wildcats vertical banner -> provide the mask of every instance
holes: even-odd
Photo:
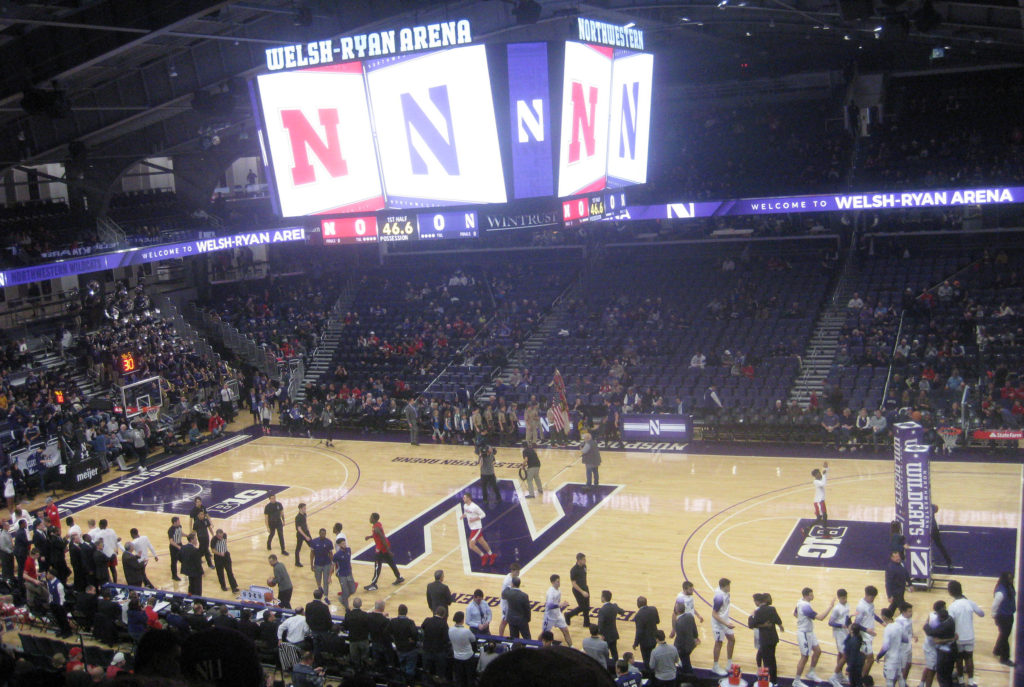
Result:
[[[553,195],[552,154],[549,108],[548,56],[546,43],[512,43],[507,46],[511,143],[514,186],[514,198],[525,198],[549,196]]]
[[[907,543],[906,567],[912,580],[929,580],[931,569],[931,508],[929,446],[921,443],[923,428],[914,421],[894,424],[894,486],[896,519],[900,524]]]

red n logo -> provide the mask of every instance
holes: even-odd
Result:
[[[568,150],[568,159],[570,163],[580,161],[580,137],[582,133],[586,145],[587,157],[594,155],[596,145],[595,126],[596,107],[598,98],[598,89],[595,85],[589,88],[587,103],[584,99],[583,84],[579,82],[573,82],[571,95],[572,105],[572,138]],[[587,106],[589,104],[589,112]]]
[[[347,176],[347,164],[342,155],[339,140],[339,115],[337,109],[318,109],[319,121],[325,132],[326,142],[321,138],[300,110],[283,110],[281,114],[283,126],[288,130],[294,161],[292,172],[293,181],[296,186],[316,182],[315,170],[310,162],[308,152],[311,150],[324,166],[332,177]]]

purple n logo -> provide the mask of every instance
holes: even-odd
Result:
[[[622,111],[620,121],[620,135],[619,158],[625,158],[628,150],[629,158],[636,160],[636,130],[637,110],[639,103],[639,82],[632,82],[632,93],[630,93],[630,84],[623,84],[622,103]]]
[[[439,130],[411,93],[401,93],[400,98],[402,107],[408,146],[413,174],[422,175],[429,174],[428,165],[418,148],[426,147],[448,175],[459,175],[459,165],[447,85],[441,85],[428,88],[429,99],[437,113],[444,120],[446,128],[446,136]],[[414,130],[417,136],[417,143],[413,137]]]
[[[558,516],[555,521],[540,530],[536,529],[528,511],[528,501],[522,501],[522,494],[512,480],[498,480],[502,498],[501,505],[490,506],[482,502],[481,482],[477,480],[436,503],[389,534],[395,560],[400,565],[411,565],[433,550],[430,529],[437,521],[447,518],[462,529],[461,545],[470,570],[477,573],[505,574],[509,563],[516,561],[525,569],[599,508],[620,487],[613,485],[604,485],[592,491],[586,491],[583,485],[570,483],[558,488],[554,494]],[[498,560],[494,567],[482,568],[478,557],[471,554],[467,557],[466,540],[468,530],[464,522],[456,520],[463,495],[467,490],[488,514],[483,523],[483,534],[498,555]],[[372,546],[359,552],[354,559],[359,561],[373,562],[374,554]]]

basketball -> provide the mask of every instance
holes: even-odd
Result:
[[[276,579],[272,577],[267,579],[267,585],[271,587],[272,587],[276,585]]]

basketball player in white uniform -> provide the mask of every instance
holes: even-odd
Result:
[[[932,687],[936,673],[937,667],[937,646],[932,637],[927,631],[928,626],[934,628],[938,626],[939,622],[938,612],[946,607],[945,601],[939,600],[933,604],[933,610],[928,616],[925,626],[925,638],[923,644],[924,667],[922,673],[920,684],[926,687]]]
[[[569,634],[563,611],[568,606],[568,602],[562,602],[560,588],[560,576],[554,573],[550,578],[551,586],[546,594],[542,631],[547,631],[556,628],[561,629],[566,646],[573,647],[572,640]]]
[[[844,650],[844,644],[849,634],[850,616],[847,593],[845,589],[839,588],[836,595],[837,600],[829,616],[828,623],[832,630],[837,647],[837,658],[835,672],[829,681],[833,687],[842,687],[843,667],[846,661]]]
[[[502,584],[502,592],[506,589],[512,587],[512,582],[513,578],[519,576],[520,568],[518,563],[512,562],[509,567],[509,571],[504,578]],[[498,635],[503,637],[507,626],[507,621],[508,603],[499,592],[501,615],[501,620]]]
[[[834,598],[827,610],[821,613],[816,613],[811,606],[814,597],[812,588],[807,587],[802,590],[802,598],[797,603],[793,613],[797,620],[797,635],[800,657],[796,670],[796,676],[793,682],[793,687],[804,687],[801,676],[810,657],[810,668],[807,674],[808,681],[819,682],[815,669],[821,654],[821,649],[815,634],[813,624],[815,620],[823,620],[829,616],[836,603]]]
[[[902,675],[905,683],[909,675],[912,658],[912,643],[918,639],[913,631],[912,623],[913,611],[912,605],[908,603],[903,603],[900,607],[900,616],[895,622],[901,625],[903,632],[903,643],[901,646]]]
[[[862,651],[864,655],[864,666],[863,675],[867,677],[874,662],[873,640],[876,635],[875,625],[876,621],[874,602],[878,592],[876,587],[869,585],[865,589],[865,596],[858,602],[854,622],[863,628],[863,638]]]
[[[694,615],[699,622],[703,623],[704,619],[695,609],[694,585],[688,580],[683,582],[682,586],[682,590],[677,596],[673,608],[673,629],[669,637],[674,639],[675,635],[674,625],[678,616],[688,612]]]
[[[497,556],[492,551],[482,533],[482,521],[487,515],[480,506],[474,503],[470,494],[466,492],[463,496],[463,511],[459,518],[466,520],[470,530],[468,541],[469,548],[476,553],[481,556],[481,565],[492,565]]]
[[[819,535],[825,538],[830,538],[826,529],[828,517],[827,508],[825,500],[825,490],[827,481],[828,469],[828,461],[823,463],[822,470],[814,469],[811,474],[813,478],[812,484],[814,488],[814,501],[813,506],[815,514],[816,524],[821,526],[822,531]]]
[[[906,687],[906,683],[903,677],[902,663],[904,635],[904,631],[901,623],[893,621],[893,613],[888,607],[881,611],[882,620],[885,625],[882,644],[878,657],[883,663],[883,671],[886,687]]]
[[[714,657],[713,673],[723,676],[729,672],[718,664],[723,643],[726,643],[728,666],[732,664],[733,653],[735,644],[734,625],[729,618],[731,580],[722,577],[719,581],[719,587],[714,596],[712,604],[712,630],[714,638],[713,659]]]

